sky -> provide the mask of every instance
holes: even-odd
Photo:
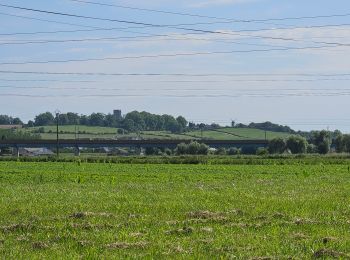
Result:
[[[29,120],[39,113],[47,111],[76,112],[80,114],[89,114],[93,112],[111,113],[115,109],[121,109],[125,113],[136,110],[162,114],[183,115],[191,121],[229,125],[232,120],[242,123],[270,121],[288,125],[297,130],[326,129],[350,132],[350,118],[346,112],[349,106],[350,90],[350,2],[345,0],[288,0],[140,0],[136,1],[116,0],[95,1],[107,5],[96,5],[83,1],[61,0],[33,0],[29,1],[0,0],[0,115],[7,114]],[[1,4],[75,15],[80,17],[64,16],[6,7]],[[143,9],[158,10],[152,12]],[[97,18],[89,19],[80,16]]]

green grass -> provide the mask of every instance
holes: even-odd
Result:
[[[348,165],[322,165],[321,161],[316,165],[161,165],[57,163],[0,162],[0,253],[3,259],[61,258],[190,258],[194,259],[231,258],[245,259],[269,257],[273,259],[309,259],[314,256],[348,258],[350,251],[350,210],[349,206],[350,182]]]
[[[83,132],[84,131],[88,133],[95,134],[107,133],[112,134],[116,134],[117,130],[116,128],[108,127],[88,126],[79,125],[78,127],[77,125],[77,131],[79,131]],[[69,132],[71,133],[75,133],[76,130],[75,125],[66,125],[62,126],[59,126],[59,131]],[[52,131],[52,132],[56,132],[56,126],[54,125],[50,126],[43,126],[45,132]],[[30,127],[32,128],[27,128],[26,131],[28,131],[32,132],[40,128],[41,127]]]
[[[122,135],[117,134],[117,129],[108,127],[79,126],[78,131],[85,132],[76,136],[82,139],[98,139],[131,138],[140,137],[144,139],[199,139],[203,136],[203,138],[208,139],[230,140],[253,139],[265,139],[265,131],[256,129],[242,128],[221,128],[217,130],[222,132],[210,131],[203,131],[203,135],[202,135],[201,131],[192,131],[181,134],[175,134],[165,131],[143,131],[139,134],[133,133]],[[60,134],[60,138],[65,139],[75,139],[75,128],[74,124],[69,126],[60,126],[59,131],[65,132]],[[44,126],[45,133],[40,134],[42,139],[56,139],[56,126]],[[277,137],[281,137],[286,138],[291,134],[285,133],[266,131],[266,138],[270,140]],[[40,127],[35,127],[17,131],[24,131],[33,132]],[[47,132],[51,131],[51,133]]]
[[[221,128],[217,130],[221,132],[213,131],[203,131],[202,135],[201,131],[197,131],[186,133],[189,135],[199,137],[203,136],[203,138],[211,139],[230,140],[254,139],[265,139],[265,131],[257,129],[243,128]],[[266,138],[269,140],[278,137],[286,138],[291,134],[276,132],[266,131]]]

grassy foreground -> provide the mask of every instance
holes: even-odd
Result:
[[[154,165],[104,164],[36,162],[0,162],[0,255],[4,258],[18,259],[29,258],[152,258],[203,258],[274,259],[329,258],[333,257],[346,259],[350,257],[350,175],[348,165],[166,165],[158,164]]]

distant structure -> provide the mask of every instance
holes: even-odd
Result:
[[[120,110],[114,110],[113,113],[114,117],[115,115],[116,120],[121,120],[122,118],[122,111]]]
[[[50,150],[46,148],[19,148],[18,151],[17,150],[19,156],[32,157],[47,156],[51,156],[55,154]]]

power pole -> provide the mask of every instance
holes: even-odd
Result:
[[[59,156],[59,112],[58,110],[54,111],[56,112],[56,154],[58,158]]]

